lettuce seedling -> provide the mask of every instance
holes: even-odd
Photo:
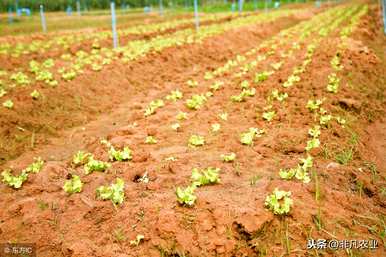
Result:
[[[320,107],[323,102],[323,100],[318,99],[316,100],[308,100],[306,107],[307,108],[312,112],[320,108]]]
[[[209,80],[214,78],[213,74],[210,72],[205,72],[204,78],[205,80]]]
[[[131,246],[138,246],[143,239],[144,241],[145,236],[144,238],[144,235],[139,234],[137,235],[135,240],[132,240],[129,242]]]
[[[232,152],[232,153],[227,154],[223,154],[221,155],[221,159],[225,162],[233,162],[236,158],[236,154]]]
[[[197,168],[192,169],[192,174],[191,178],[192,180],[192,184],[197,187],[212,184],[218,183],[220,182],[219,175],[220,169],[218,168],[209,167],[201,171]]]
[[[202,95],[194,95],[189,99],[186,100],[186,106],[190,109],[197,110],[201,108],[203,104],[207,101],[207,97],[206,96],[201,94]]]
[[[265,202],[265,206],[270,210],[276,215],[284,215],[288,214],[293,203],[293,200],[289,197],[291,196],[291,192],[282,191],[275,188],[273,192],[273,194],[267,196]]]
[[[274,73],[272,72],[264,71],[260,73],[256,73],[255,75],[254,82],[257,83],[262,82],[268,79],[268,77],[272,74]]]
[[[0,82],[0,98],[6,95],[7,93],[7,91],[3,88],[1,86],[1,80]]]
[[[301,167],[305,170],[307,170],[313,166],[313,160],[312,156],[308,155],[307,158],[303,159],[305,158],[300,158],[300,163]]]
[[[332,116],[330,115],[321,115],[319,121],[320,125],[325,126],[327,126],[332,118]]]
[[[188,118],[188,114],[185,112],[180,111],[177,115],[176,118],[178,120],[187,120]]]
[[[209,91],[205,93],[205,97],[208,98],[212,97],[213,95],[213,93]]]
[[[256,137],[261,137],[261,136],[264,132],[264,130],[260,130],[257,128],[249,128],[248,132],[245,132],[240,135],[240,140],[242,144],[248,145],[252,145],[253,141]]]
[[[147,136],[145,140],[145,143],[148,144],[156,144],[157,143],[157,139],[155,137],[151,136]]]
[[[64,183],[63,189],[66,193],[70,194],[79,193],[82,191],[83,184],[79,176],[75,175],[72,175],[71,179],[66,180],[65,185]]]
[[[334,70],[339,71],[343,69],[343,65],[340,64],[340,60],[338,55],[337,55],[333,57],[330,63]]]
[[[312,138],[312,139],[307,141],[307,145],[306,145],[305,149],[307,152],[311,150],[320,146],[320,142],[318,138]]]
[[[248,81],[246,80],[245,80],[241,82],[240,87],[243,89],[248,89],[250,85]]]
[[[19,72],[12,74],[10,78],[10,79],[14,81],[18,84],[21,85],[25,85],[30,84],[30,81],[27,75],[22,72]]]
[[[149,105],[145,110],[144,116],[146,117],[151,115],[155,113],[157,109],[163,107],[164,105],[164,104],[163,100],[159,99],[158,99],[151,101]]]
[[[111,146],[108,153],[109,153],[109,157],[111,161],[127,161],[132,159],[132,152],[130,148],[126,146],[126,147],[123,148],[123,150],[117,150],[112,146]]]
[[[178,123],[175,123],[171,125],[171,128],[176,131],[178,131],[181,127],[182,126]]]
[[[187,83],[188,86],[192,88],[194,88],[198,86],[198,82],[193,80],[188,80]]]
[[[299,82],[300,81],[300,77],[296,75],[293,74],[289,76],[287,80],[283,85],[283,87],[287,88],[293,86],[293,85],[295,82]]]
[[[189,143],[188,141],[189,146],[201,146],[205,144],[205,140],[203,136],[197,135],[192,135],[189,139]]]
[[[283,179],[287,180],[291,180],[295,175],[297,171],[297,169],[296,168],[292,168],[290,169],[280,169],[279,174],[279,176]]]
[[[276,99],[281,102],[285,100],[287,97],[288,99],[288,94],[286,93],[282,93],[280,92],[276,89],[274,89],[271,93],[272,98],[275,99]]]
[[[214,123],[216,124],[212,124],[211,127],[211,131],[215,133],[216,132],[217,132],[221,129],[221,125],[218,123]]]
[[[13,101],[9,99],[10,100],[5,100],[7,101],[3,102],[2,106],[3,104],[3,107],[10,109],[11,109],[15,106],[14,105]]]
[[[88,162],[89,158],[92,158],[92,155],[83,151],[78,151],[73,157],[72,163],[76,166],[82,165]]]
[[[29,95],[35,100],[37,100],[40,96],[39,90],[38,92],[36,89]]]
[[[263,118],[264,119],[268,121],[272,121],[275,116],[276,116],[276,112],[274,111],[270,111],[268,112],[264,112],[262,116]]]
[[[165,96],[166,100],[177,102],[176,101],[179,99],[183,98],[183,93],[177,89],[176,90],[172,90],[168,96],[167,94],[166,98]]]
[[[282,61],[277,63],[272,63],[271,66],[273,69],[278,70],[280,69],[283,63]]]
[[[298,75],[304,73],[305,71],[305,67],[304,65],[302,66],[298,66],[294,68],[293,73],[294,75]]]
[[[44,162],[39,156],[38,158],[34,158],[34,162],[29,165],[25,170],[27,173],[35,173],[35,174],[40,172],[44,164]]]
[[[102,161],[96,160],[91,156],[88,160],[84,167],[85,173],[85,174],[89,174],[93,172],[94,171],[98,171],[102,172],[106,170],[111,167],[111,164]]]
[[[3,177],[3,179],[2,181],[9,186],[14,188],[17,189],[21,187],[24,182],[28,179],[28,172],[24,170],[23,170],[19,176],[15,176],[11,174],[11,170],[7,169],[8,170],[5,170],[1,173]]]
[[[250,88],[252,89],[243,89],[241,93],[239,95],[235,96],[231,96],[231,100],[234,102],[241,102],[245,101],[245,98],[249,96],[250,97],[255,95],[256,89],[254,88]]]
[[[212,91],[216,91],[220,89],[224,84],[225,83],[221,81],[217,81],[213,83],[210,87],[210,88]]]
[[[97,193],[97,197],[103,200],[111,200],[114,205],[114,206],[119,205],[123,203],[125,197],[124,190],[125,185],[123,180],[119,178],[117,178],[115,184],[110,184],[112,185],[108,187],[106,186],[102,186],[98,187],[96,191]]]
[[[319,125],[315,125],[314,127],[308,130],[308,134],[312,137],[314,138],[318,138],[320,135],[321,134],[320,127]]]
[[[220,113],[219,116],[220,119],[224,121],[227,121],[228,117],[228,114],[224,112],[225,113]]]
[[[335,73],[333,73],[328,76],[328,80],[327,91],[331,93],[337,93],[338,91],[340,80]]]
[[[346,120],[345,119],[340,117],[336,117],[336,120],[343,128],[346,123]]]
[[[62,78],[66,81],[68,81],[73,80],[76,76],[77,75],[75,71],[71,70],[67,72],[65,72],[62,74]]]
[[[191,185],[184,189],[182,189],[179,187],[177,187],[176,192],[177,200],[181,205],[185,205],[190,207],[193,206],[197,198],[194,194],[194,192],[196,188],[194,185]]]

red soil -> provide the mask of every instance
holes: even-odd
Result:
[[[308,128],[314,124],[313,116],[304,107],[308,99],[326,97],[327,75],[331,73],[330,61],[336,52],[339,39],[336,33],[322,40],[300,82],[287,90],[289,97],[284,105],[276,105],[277,116],[270,124],[261,119],[262,108],[266,105],[266,97],[273,88],[278,88],[292,72],[294,66],[300,64],[305,53],[305,47],[315,36],[307,39],[294,54],[286,60],[282,68],[256,87],[256,95],[243,103],[230,103],[229,97],[240,92],[239,85],[243,79],[253,80],[254,72],[268,70],[271,63],[282,60],[277,50],[274,55],[258,64],[254,71],[241,79],[228,73],[221,77],[226,85],[198,111],[189,111],[189,120],[181,122],[182,129],[176,133],[170,128],[179,110],[187,111],[182,101],[167,105],[148,118],[143,118],[143,110],[151,100],[162,97],[172,89],[180,88],[186,96],[207,91],[209,83],[202,78],[205,72],[221,65],[237,53],[243,53],[284,28],[297,23],[296,19],[285,19],[262,28],[253,26],[234,31],[206,40],[203,44],[172,48],[125,66],[120,65],[97,74],[87,74],[54,92],[41,90],[45,96],[44,107],[20,98],[15,103],[26,109],[1,117],[4,128],[7,121],[27,128],[51,122],[53,129],[84,122],[84,126],[61,132],[47,144],[40,142],[34,151],[19,150],[25,154],[5,165],[23,168],[38,154],[48,161],[41,172],[30,177],[19,191],[0,184],[0,241],[35,242],[38,247],[38,256],[112,256],[116,257],[131,256],[346,256],[345,251],[306,251],[307,238],[344,239],[376,239],[380,243],[377,250],[353,251],[354,256],[385,256],[385,240],[381,235],[386,223],[385,188],[386,165],[385,158],[385,55],[379,53],[386,40],[376,28],[377,13],[372,7],[345,49],[341,54],[344,70],[340,72],[341,84],[339,94],[329,95],[322,107],[346,118],[349,124],[344,128],[334,122],[328,130],[323,130],[320,139],[324,147],[313,150],[315,175],[309,184],[281,180],[278,175],[278,169],[296,165],[298,158],[303,157]],[[98,141],[105,136],[114,146],[129,146],[133,151],[133,161],[121,163],[115,162],[107,172],[84,176],[82,168],[73,168],[69,162],[74,151],[82,149],[92,152],[96,158],[108,161],[106,150]],[[192,167],[221,167],[221,183],[196,189],[197,203],[193,208],[182,207],[176,201],[174,187],[188,185]],[[292,192],[294,204],[289,216],[279,218],[263,207],[265,198],[275,187]],[[104,202],[94,198],[97,186],[110,184],[118,176],[126,181],[124,204],[115,209],[109,201]],[[85,184],[82,193],[69,196],[61,189],[68,174],[79,174]],[[240,145],[238,135],[250,127],[266,128],[267,132],[250,147]],[[190,134],[205,134],[206,145],[196,148],[187,147]],[[336,155],[349,148],[353,150],[353,158],[346,166],[335,162]],[[219,155],[235,151],[238,160],[232,164],[220,162]],[[201,86],[193,89],[184,86],[186,79],[195,78]],[[143,138],[153,134],[160,142],[155,145],[146,145]],[[88,122],[93,113],[113,107],[109,113],[104,112],[96,121]],[[218,134],[207,132],[215,121],[223,126]],[[129,244],[140,233],[146,238],[136,247]],[[224,110],[230,114],[227,122],[220,121],[216,115]],[[136,181],[147,172],[150,180],[147,184]],[[76,93],[82,101],[76,109],[72,97]],[[315,224],[319,211],[323,228],[318,230]],[[315,201],[317,186],[320,191],[320,202]],[[177,161],[164,161],[169,156],[177,157]],[[288,44],[279,49],[286,52],[291,48]],[[16,129],[8,127],[8,134],[13,135]],[[266,53],[270,49],[262,48],[260,54]],[[286,238],[290,243],[290,249],[286,249]],[[54,97],[53,93],[62,95],[61,99]],[[73,117],[65,113],[73,113],[79,116]]]

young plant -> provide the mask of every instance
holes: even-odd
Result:
[[[204,95],[196,95],[198,94],[191,96],[191,99],[187,99],[186,102],[186,106],[190,109],[196,110],[200,109],[207,100],[207,97]]]
[[[72,163],[76,166],[79,166],[84,164],[88,162],[89,158],[92,158],[92,155],[83,151],[78,151],[73,157]]]
[[[111,161],[127,161],[132,159],[132,152],[130,148],[128,147],[124,147],[123,150],[117,150],[112,146],[111,146],[108,153]]]
[[[190,88],[194,88],[198,86],[198,82],[193,80],[189,80],[188,79],[187,84]]]
[[[260,130],[257,128],[249,128],[248,132],[245,132],[240,135],[240,140],[242,144],[248,145],[252,145],[255,138],[260,137],[264,132],[264,130]]]
[[[270,210],[276,215],[285,215],[289,213],[290,211],[291,206],[293,205],[293,200],[289,197],[291,196],[291,192],[282,191],[275,188],[272,194],[267,196],[265,202],[265,206]]]
[[[319,125],[315,125],[314,127],[309,129],[308,132],[309,135],[314,138],[318,138],[320,135],[321,134],[320,127]]]
[[[180,111],[177,115],[176,118],[178,120],[187,120],[188,118],[188,114],[185,112]]]
[[[309,140],[308,139],[305,149],[307,152],[315,148],[318,148],[320,146],[320,142],[318,138],[313,138]]]
[[[12,187],[16,189],[21,188],[22,184],[28,179],[28,172],[24,170],[23,170],[19,176],[15,176],[11,174],[11,170],[7,169],[8,170],[4,170],[1,174],[3,178],[3,180],[2,181],[9,186]]]
[[[214,91],[218,91],[224,84],[225,83],[221,81],[217,81],[213,83],[210,87],[211,90]]]
[[[151,136],[147,136],[145,140],[145,143],[148,144],[156,144],[157,143],[157,139],[155,137]]]
[[[209,167],[201,171],[197,168],[192,169],[192,174],[191,178],[193,182],[192,184],[197,187],[206,185],[211,184],[219,183],[220,182],[219,175],[220,169],[218,168]]]
[[[323,100],[318,99],[316,100],[308,100],[306,107],[307,108],[312,112],[320,108],[320,107],[323,102]]]
[[[221,125],[218,123],[214,123],[216,124],[212,124],[211,127],[211,131],[214,133],[218,132],[221,128]]]
[[[145,237],[143,236],[145,235],[139,234],[137,235],[135,240],[132,240],[129,242],[131,246],[138,246],[141,242],[142,241],[143,241]]]
[[[267,71],[263,71],[265,72],[257,73],[255,75],[254,82],[257,83],[263,82],[264,81],[268,79],[268,78],[272,73]]]
[[[35,100],[37,100],[40,96],[39,90],[38,92],[36,89],[29,95]]]
[[[88,159],[88,161],[84,166],[85,174],[89,174],[95,171],[98,171],[103,172],[112,166],[111,165],[111,164],[99,160],[95,160],[92,156]]]
[[[274,89],[271,94],[272,98],[277,100],[281,102],[285,100],[287,97],[288,99],[288,94],[286,93],[282,93],[280,92],[276,89]]]
[[[11,109],[15,106],[14,105],[13,101],[9,99],[10,100],[5,100],[7,101],[3,102],[2,106],[3,104],[3,107],[10,109]]]
[[[292,168],[290,169],[280,169],[279,174],[279,176],[283,179],[287,180],[291,180],[295,175],[297,171],[297,169],[296,168]]]
[[[224,121],[227,121],[228,117],[228,115],[225,111],[224,113],[220,113],[219,116],[220,119]]]
[[[179,188],[181,187],[177,187],[176,192],[177,200],[181,205],[185,205],[189,207],[192,207],[194,204],[197,198],[194,194],[194,192],[196,188],[194,185],[192,185],[187,187],[184,189]]]
[[[276,115],[276,112],[274,111],[270,111],[268,112],[264,112],[262,116],[263,118],[264,119],[270,122],[270,120],[271,122]]]
[[[164,105],[164,104],[163,100],[159,99],[158,99],[151,101],[149,105],[145,110],[144,116],[146,117],[151,115],[155,113],[157,109],[163,107]]]
[[[38,158],[34,158],[34,162],[29,165],[25,170],[27,173],[35,173],[35,174],[40,172],[44,164],[44,162],[39,156]]]
[[[190,147],[191,146],[203,146],[205,143],[205,138],[203,136],[197,135],[192,135],[189,139],[188,143]]]
[[[205,80],[209,80],[214,78],[213,74],[210,72],[205,72],[204,78]]]
[[[330,63],[333,69],[337,71],[339,71],[343,69],[343,65],[341,65],[339,55],[337,55],[339,54],[335,55],[332,59]]]
[[[330,115],[321,115],[319,121],[320,125],[321,125],[325,127],[327,127],[332,118],[332,116]]]
[[[277,63],[272,63],[271,66],[273,69],[278,70],[280,69],[283,63],[282,61]]]
[[[293,74],[289,76],[287,80],[287,81],[284,82],[283,87],[287,88],[293,86],[295,82],[299,82],[300,81],[300,77],[296,75]]]
[[[64,191],[69,194],[80,193],[82,190],[83,184],[79,176],[75,175],[72,175],[71,179],[66,180],[66,181],[63,187]]]
[[[248,81],[246,80],[245,80],[241,82],[240,87],[243,89],[248,89],[250,85]]]
[[[124,200],[125,195],[124,193],[124,189],[125,185],[123,180],[119,178],[117,178],[115,184],[110,184],[112,185],[108,187],[106,186],[102,186],[98,187],[96,191],[97,193],[97,197],[103,200],[111,200],[114,205],[114,206],[122,204]]]
[[[177,102],[176,101],[179,99],[183,98],[183,93],[177,89],[176,90],[172,90],[168,96],[167,94],[166,98],[165,96],[166,100]]]
[[[338,91],[340,80],[335,73],[333,73],[328,76],[328,80],[327,91],[331,93],[337,93]]]
[[[236,154],[232,152],[232,153],[227,154],[223,154],[221,155],[221,159],[225,162],[233,162],[236,158]]]

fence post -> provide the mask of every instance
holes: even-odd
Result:
[[[159,11],[161,16],[163,16],[163,4],[162,0],[159,0]]]
[[[43,5],[40,5],[40,11],[41,21],[43,32],[45,33],[47,32],[46,21],[44,13],[44,9]]]
[[[76,5],[78,16],[81,16],[80,4],[80,0],[77,0],[76,3]]]
[[[381,0],[382,2],[382,11],[383,15],[384,31],[385,36],[386,34],[386,0]]]
[[[199,28],[199,23],[198,8],[198,0],[194,0],[194,10],[195,20],[196,30],[200,29]]]
[[[113,0],[110,5],[111,7],[112,26],[113,43],[113,47],[116,48],[118,47],[118,39],[116,25],[116,20],[115,7],[115,3]]]
[[[8,10],[8,21],[9,23],[13,23],[13,14],[11,6]]]
[[[239,14],[241,14],[243,7],[243,0],[239,0],[238,2],[239,8]]]

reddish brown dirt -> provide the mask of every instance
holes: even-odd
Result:
[[[246,29],[228,33],[207,41],[202,45],[171,49],[139,62],[151,76],[130,81],[137,90],[133,95],[142,101],[125,102],[109,118],[107,114],[86,126],[85,132],[74,131],[64,133],[71,140],[65,141],[58,139],[57,149],[70,152],[82,148],[94,153],[96,158],[107,160],[106,149],[98,142],[100,136],[108,133],[107,137],[116,147],[125,145],[133,149],[133,161],[124,163],[116,163],[106,172],[84,176],[81,168],[74,168],[67,162],[71,159],[54,151],[52,160],[47,155],[54,147],[39,148],[41,152],[29,152],[6,165],[12,165],[17,169],[25,166],[37,153],[41,153],[48,162],[39,174],[32,175],[22,189],[16,191],[0,184],[0,241],[37,242],[39,256],[119,256],[348,256],[345,251],[306,251],[307,238],[344,239],[376,239],[379,243],[378,249],[369,251],[351,251],[352,256],[385,256],[385,245],[381,233],[385,229],[386,197],[384,190],[386,171],[381,157],[385,155],[384,141],[385,81],[385,65],[370,41],[359,35],[350,40],[347,49],[341,53],[344,70],[340,72],[341,87],[338,95],[326,94],[327,75],[331,73],[330,62],[339,41],[335,34],[322,41],[300,82],[287,90],[289,97],[284,106],[275,106],[279,114],[271,123],[264,122],[259,115],[266,104],[266,97],[272,88],[278,88],[304,56],[305,45],[284,63],[282,68],[256,87],[256,95],[243,103],[229,103],[229,97],[240,92],[239,85],[242,79],[233,77],[231,72],[221,77],[226,84],[200,111],[189,111],[190,119],[181,123],[182,129],[176,133],[170,127],[178,110],[187,111],[182,102],[167,105],[157,111],[156,115],[144,119],[143,110],[150,100],[161,97],[172,88],[180,88],[186,96],[206,91],[209,84],[201,77],[204,71],[224,62],[216,48],[222,49],[221,56],[227,58],[257,45],[262,34]],[[328,130],[323,130],[320,140],[324,146],[313,151],[315,176],[309,184],[281,180],[278,175],[279,168],[292,167],[304,154],[304,143],[307,137],[307,129],[315,123],[312,115],[304,107],[310,97],[328,97],[323,106],[334,114],[344,116],[348,121],[345,129],[333,122]],[[178,205],[174,193],[175,186],[188,186],[192,168],[212,166],[221,168],[221,184],[197,188],[198,201],[192,209]],[[290,215],[280,218],[263,208],[265,196],[276,187],[292,192],[294,203]],[[95,188],[112,182],[118,176],[126,181],[126,199],[123,205],[115,209],[110,202],[103,202],[95,199]],[[67,196],[61,188],[68,173],[81,175],[85,185],[82,194]],[[250,147],[240,145],[238,134],[253,126],[266,129],[267,133]],[[191,134],[205,134],[206,144],[198,148],[187,147],[187,140]],[[349,148],[353,150],[353,159],[346,165],[338,164],[335,159],[338,153]],[[282,60],[277,51],[273,56],[259,64],[254,72],[268,69],[270,63]],[[233,164],[221,163],[219,155],[231,151],[237,153],[237,161]],[[197,78],[200,86],[196,89],[185,88],[182,84],[189,78]],[[361,25],[372,28],[377,25],[371,20],[375,13],[372,8]],[[155,135],[159,141],[155,146],[142,143],[146,135]],[[222,128],[218,134],[207,132],[213,122],[221,122]],[[143,234],[146,239],[136,247],[129,244],[139,234]],[[217,114],[226,110],[230,116],[227,122],[218,121]],[[135,181],[147,171],[151,182],[146,184]],[[314,223],[319,209],[323,226],[319,231]],[[370,35],[385,45],[385,38],[377,31]],[[315,201],[316,186],[320,188],[320,202]],[[166,162],[164,157],[177,156],[176,162]],[[116,122],[117,129],[112,131],[108,123]],[[157,74],[160,64],[166,71]],[[290,249],[286,250],[286,238],[290,243]],[[268,49],[264,47],[259,54],[267,53]],[[138,71],[141,66],[137,65],[130,68]],[[253,79],[253,72],[244,78]],[[205,55],[200,55],[198,50],[205,50]],[[290,50],[286,44],[282,50]],[[237,50],[232,47],[246,47]]]
[[[3,110],[0,114],[1,141],[0,156],[2,161],[14,158],[37,144],[46,143],[47,136],[56,135],[59,129],[67,128],[86,123],[104,113],[107,114],[120,103],[131,103],[138,101],[132,99],[140,99],[144,103],[151,99],[151,90],[164,88],[164,81],[168,82],[165,87],[170,87],[179,83],[184,83],[186,78],[192,75],[200,73],[209,68],[218,66],[236,53],[241,53],[255,45],[262,39],[270,36],[287,27],[299,22],[299,18],[294,17],[290,18],[284,18],[269,24],[269,28],[258,26],[245,29],[240,34],[238,30],[228,32],[223,36],[214,37],[202,44],[190,45],[168,49],[159,53],[152,53],[137,61],[127,64],[116,63],[111,67],[105,69],[100,73],[87,72],[73,81],[66,83],[62,83],[57,88],[51,89],[42,84],[37,88],[43,94],[43,100],[33,101],[30,96],[31,90],[27,87],[10,93],[7,97],[13,98],[16,107],[12,110]],[[121,120],[121,125],[127,120]],[[219,37],[224,43],[220,42]]]

